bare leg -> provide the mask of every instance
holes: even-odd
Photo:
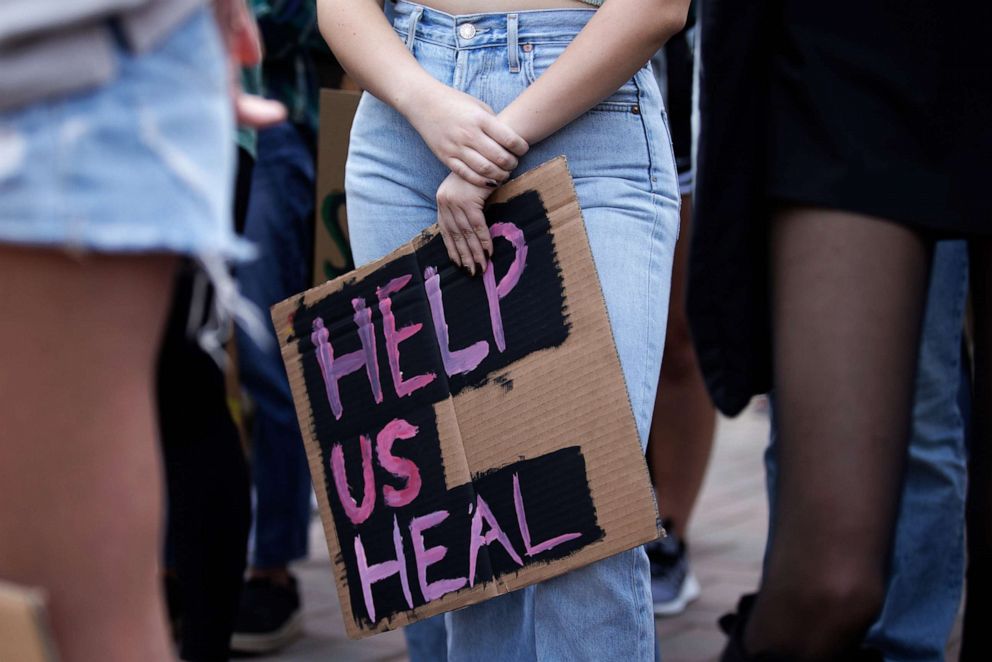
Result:
[[[744,639],[749,653],[773,652],[805,659],[828,659],[858,645],[880,607],[908,440],[915,366],[931,251],[928,243],[906,227],[850,213],[811,209],[789,209],[778,214],[772,225],[773,312],[775,379],[780,429],[780,477],[775,511],[776,533],[768,556],[767,571]]]
[[[992,601],[989,591],[992,586],[992,240],[971,242],[972,286],[975,326],[975,389],[972,445],[970,450],[967,525],[968,563],[965,617],[960,659],[967,662],[992,659],[992,637],[988,628],[987,617]]]
[[[648,456],[661,515],[671,521],[671,529],[677,535],[685,539],[689,520],[704,478],[712,447],[715,424],[715,410],[706,389],[692,342],[686,311],[686,289],[691,223],[691,195],[682,198],[679,240],[675,252],[664,355],[648,443]]]
[[[174,259],[156,256],[116,257],[88,256],[78,261],[53,251],[0,247],[0,300],[4,305],[0,324],[0,432],[0,576],[47,590],[57,643],[64,661],[159,661],[171,659],[160,595],[159,573],[162,486],[153,414],[153,366],[171,292]]]

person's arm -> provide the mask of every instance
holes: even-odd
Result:
[[[418,63],[386,20],[379,0],[318,0],[318,21],[321,32],[344,69],[362,87],[403,114],[445,166],[474,185],[493,188],[506,179],[517,164],[517,158],[527,151],[528,145],[518,134],[497,118],[486,104],[431,77]]]
[[[669,38],[684,27],[690,0],[607,0],[548,70],[500,113],[499,117],[531,144],[538,142],[561,128],[613,93],[632,77]],[[437,191],[438,223],[451,259],[474,275],[476,263],[485,271],[487,263],[477,245],[488,255],[492,255],[492,242],[483,214],[483,207],[491,191],[477,186],[452,172]]]
[[[552,134],[613,93],[634,75],[668,39],[684,27],[690,0],[606,0],[572,42],[546,72],[499,114],[500,118],[519,133],[530,145]]]
[[[257,26],[244,0],[215,0],[213,5],[215,20],[228,52],[229,78],[230,92],[238,125],[253,128],[263,128],[283,121],[286,117],[286,109],[282,104],[259,96],[246,94],[241,90],[239,70],[241,66],[251,66],[259,64],[263,55]]]

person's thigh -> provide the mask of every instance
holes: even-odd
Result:
[[[5,305],[0,340],[0,503],[0,576],[24,584],[46,588],[56,638],[67,659],[162,659],[166,646],[157,575],[161,508],[160,463],[155,439],[152,390],[153,365],[170,295],[175,258],[162,256],[109,257],[92,255],[74,259],[56,251],[0,246],[0,300]]]
[[[364,93],[360,102],[352,128],[345,182],[349,238],[355,265],[360,266],[385,255],[409,241],[437,220],[436,191],[448,172],[402,115],[369,93]]]

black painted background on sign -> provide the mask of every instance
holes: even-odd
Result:
[[[393,515],[397,516],[404,534],[411,589],[416,604],[423,604],[406,527],[411,518],[441,509],[449,510],[449,519],[425,535],[429,546],[443,543],[437,532],[458,531],[443,562],[431,567],[431,579],[465,576],[468,564],[469,503],[473,503],[476,486],[522,554],[513,506],[512,486],[501,468],[479,477],[479,482],[444,490],[444,470],[432,404],[468,388],[484,385],[492,375],[535,351],[562,345],[569,333],[562,280],[546,210],[537,191],[528,191],[503,203],[487,206],[487,223],[512,222],[524,233],[528,249],[526,266],[516,287],[500,303],[506,348],[502,353],[495,346],[482,278],[471,278],[452,264],[438,235],[412,253],[398,258],[308,307],[301,300],[292,320],[294,334],[288,341],[297,343],[306,388],[326,477],[324,485],[335,523],[356,619],[365,611],[353,548],[354,536],[361,535],[370,564],[394,557],[392,538]],[[359,435],[366,434],[372,441],[386,423],[401,417],[420,429],[415,439],[396,441],[392,454],[416,461],[424,482],[418,498],[400,510],[388,507],[382,502],[382,485],[404,488],[405,482],[383,470],[373,456],[377,503],[372,516],[357,527],[348,520],[330,477],[330,450],[336,443],[343,446],[350,492],[359,503],[364,492]],[[572,552],[599,536],[581,454],[575,449],[579,464],[568,454],[551,453],[545,463],[547,476],[562,476],[535,494],[528,511],[532,533],[538,541],[553,537],[557,529],[588,532],[582,539],[553,549],[545,561]],[[319,316],[327,327],[336,358],[361,348],[352,300],[360,297],[372,312],[383,401],[376,403],[364,368],[338,380],[343,409],[340,421],[333,417],[310,336],[314,319]],[[431,372],[437,375],[431,384],[402,399],[395,394],[376,291],[394,278],[411,274],[410,284],[391,296],[396,329],[420,322],[422,330],[399,345],[400,366],[404,379]],[[465,375],[445,376],[423,280],[424,269],[432,266],[438,269],[451,350],[460,350],[482,339],[489,343],[489,353],[477,368]],[[376,620],[407,609],[398,581],[386,580],[373,587],[377,605],[383,601]],[[497,284],[516,257],[511,242],[496,238],[493,265]],[[573,505],[549,519],[540,509],[545,505],[552,512],[552,487],[566,491]],[[497,575],[517,567],[493,544]],[[478,578],[493,577],[485,554],[480,552]]]

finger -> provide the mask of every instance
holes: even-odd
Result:
[[[469,221],[466,213],[461,207],[456,207],[451,211],[459,228],[462,236],[470,252],[470,258],[472,262],[473,274],[475,265],[479,265],[482,271],[486,270],[487,262],[484,250],[478,236]]]
[[[456,263],[464,269],[469,270],[470,274],[474,275],[474,267],[471,252],[465,240],[463,230],[460,226],[455,216],[455,209],[445,206],[439,208],[448,227],[451,241],[454,245],[457,257]]]
[[[479,207],[474,207],[466,211],[467,219],[485,254],[487,261],[491,261],[493,250],[493,244],[489,228],[486,223],[483,212]]]
[[[503,169],[496,165],[477,151],[471,148],[466,148],[462,151],[461,160],[473,170],[488,181],[501,182],[509,178],[509,171]]]
[[[460,159],[455,157],[451,157],[446,164],[451,171],[466,181],[478,187],[496,188],[499,184],[496,180],[482,176],[476,172]]]
[[[238,93],[235,97],[235,113],[238,125],[259,129],[277,124],[286,119],[287,113],[285,106],[278,102],[253,95]]]
[[[459,256],[459,264],[465,269],[469,271],[469,274],[474,276],[475,266],[471,256],[471,252],[466,242],[462,232],[455,230],[451,236],[457,252]]]
[[[438,211],[438,223],[442,236],[443,241],[451,261],[460,267],[464,267],[460,254],[454,241],[454,233],[457,232],[457,228],[453,220],[447,207],[439,206]]]
[[[503,147],[519,157],[524,155],[529,150],[529,145],[512,129],[494,116],[488,116],[483,119],[482,128],[485,133]]]
[[[517,157],[509,151],[505,149],[494,140],[484,133],[480,137],[478,143],[475,148],[481,156],[494,164],[501,169],[507,172],[508,176],[519,164]]]

